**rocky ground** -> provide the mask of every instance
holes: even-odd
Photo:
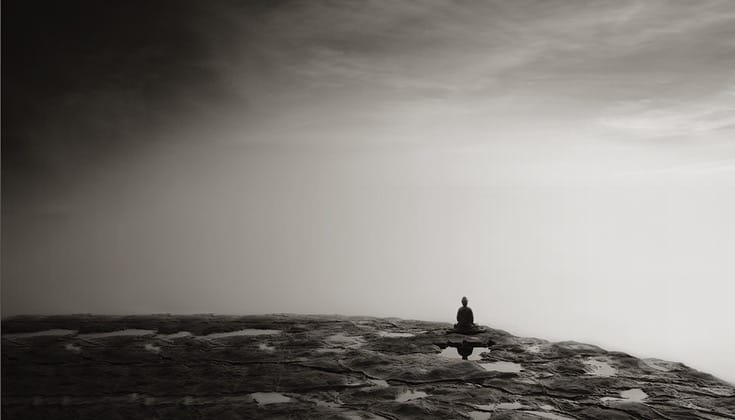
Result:
[[[277,315],[240,317],[188,316],[102,317],[97,316],[23,317],[2,321],[2,415],[4,419],[53,418],[123,419],[133,418],[212,419],[288,418],[361,419],[432,418],[519,419],[735,419],[735,386],[677,363],[638,358],[575,342],[554,343],[536,339],[515,337],[503,331],[489,329],[483,334],[468,336],[448,333],[449,324],[393,319]],[[459,351],[474,350],[467,360],[460,359]]]

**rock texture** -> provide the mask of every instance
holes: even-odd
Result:
[[[272,418],[376,419],[419,418],[538,419],[735,419],[735,386],[677,363],[639,359],[620,352],[609,352],[595,346],[572,342],[553,343],[537,339],[521,338],[490,328],[481,334],[469,337],[448,333],[450,324],[391,319],[278,315],[238,317],[208,316],[76,317],[23,317],[2,321],[2,414],[5,419],[57,418],[123,419],[134,418],[206,418],[229,419]],[[466,361],[461,359],[455,347],[466,348],[475,347]]]

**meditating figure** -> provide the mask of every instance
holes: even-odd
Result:
[[[462,305],[458,310],[457,315],[457,324],[454,325],[454,330],[461,332],[474,332],[478,330],[477,326],[474,323],[474,319],[472,310],[467,305],[468,301],[466,297],[463,297],[461,301]]]

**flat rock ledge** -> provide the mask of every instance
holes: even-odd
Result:
[[[362,419],[447,418],[498,419],[735,419],[735,386],[679,363],[635,357],[576,342],[556,342],[518,337],[490,328],[478,335],[466,336],[449,333],[450,324],[386,318],[282,315],[254,316],[142,316],[114,317],[83,316],[18,317],[2,321],[2,417],[9,419],[55,418],[114,419],[144,418],[186,419],[190,418],[221,419],[285,418]],[[456,348],[473,348],[467,360],[462,360]]]

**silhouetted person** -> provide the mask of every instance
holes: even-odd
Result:
[[[454,329],[461,332],[472,332],[477,331],[477,327],[474,323],[474,319],[472,310],[467,305],[468,301],[466,297],[463,297],[461,301],[463,306],[459,308],[457,314],[457,324],[454,325]]]

